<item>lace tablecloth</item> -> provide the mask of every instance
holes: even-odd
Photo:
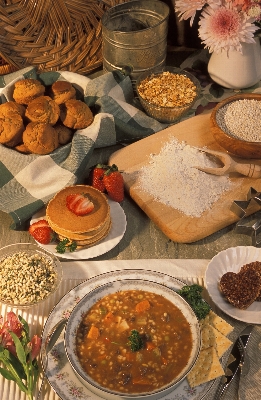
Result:
[[[52,299],[48,300],[43,304],[26,310],[17,310],[17,312],[27,320],[31,329],[31,334],[36,333],[40,335],[45,322],[54,306],[62,297],[66,293],[72,288],[84,280],[102,273],[116,270],[129,269],[143,269],[165,273],[182,280],[187,284],[197,283],[204,286],[204,276],[206,268],[208,264],[208,260],[183,260],[179,259],[171,260],[153,260],[129,260],[91,261],[83,261],[63,262],[64,274],[62,284],[59,290]],[[248,348],[251,361],[251,369],[249,374],[242,382],[240,390],[240,400],[258,400],[260,396],[261,368],[261,325],[255,327]],[[26,400],[25,395],[19,391],[15,384],[0,377],[0,400]],[[49,384],[45,385],[40,397],[41,400],[58,400],[59,396],[53,391]],[[216,310],[218,313],[234,326],[234,339],[240,331],[244,328],[245,324],[228,317]],[[237,400],[236,391],[237,378],[236,379],[223,399]],[[204,400],[209,400],[213,399],[216,388],[219,382],[217,381],[210,391],[204,398]],[[6,312],[11,310],[7,307],[0,304],[0,315],[5,316]],[[190,400],[190,394],[187,398],[177,399],[178,400]],[[72,395],[72,400],[78,399]],[[206,293],[205,292],[206,299],[209,300]]]

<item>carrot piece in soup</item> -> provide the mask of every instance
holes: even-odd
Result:
[[[134,352],[126,352],[125,355],[126,361],[131,362],[135,361],[136,356]]]
[[[110,311],[109,311],[104,318],[104,323],[108,324],[108,325],[114,322],[115,322],[115,318],[114,314]]]
[[[148,300],[146,299],[136,304],[135,311],[139,313],[139,312],[143,312],[149,310],[150,308],[150,304]]]
[[[96,326],[92,325],[87,335],[87,338],[92,339],[97,339],[100,335],[99,329]]]
[[[156,346],[153,342],[148,341],[147,343],[146,341],[146,350],[150,351],[154,349]]]
[[[133,377],[133,380],[132,381],[134,385],[147,385],[151,384],[151,382],[148,378],[140,377]]]
[[[161,357],[161,361],[163,365],[168,365],[168,363],[169,363],[167,359],[163,357]]]

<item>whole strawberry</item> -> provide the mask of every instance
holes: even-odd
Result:
[[[102,164],[98,164],[91,170],[90,177],[90,185],[99,190],[102,192],[105,192],[105,186],[103,180],[104,174],[109,167],[106,165]]]
[[[109,197],[113,200],[117,202],[122,202],[124,198],[124,181],[122,175],[115,164],[112,165],[112,166],[108,168],[104,175],[103,181],[107,192]]]
[[[30,225],[29,230],[30,235],[38,242],[42,244],[48,244],[53,241],[55,237],[55,233],[54,232],[51,228],[48,223],[45,219],[41,219],[43,220],[39,220],[34,223]]]

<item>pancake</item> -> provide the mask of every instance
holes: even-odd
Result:
[[[85,185],[76,185],[74,186],[66,187],[56,194],[50,201],[46,210],[46,217],[50,226],[58,235],[60,239],[68,238],[77,242],[77,245],[87,245],[95,243],[105,237],[108,233],[111,226],[110,209],[107,198],[104,194],[91,186]],[[88,214],[81,216],[77,216],[66,207],[66,197],[71,194],[85,194],[94,203],[94,209]]]
[[[96,235],[91,238],[87,239],[70,239],[71,241],[75,241],[77,244],[77,248],[84,248],[92,246],[96,244],[106,237],[110,231],[111,227],[111,222],[110,220],[108,224],[105,228],[104,231]],[[67,236],[63,236],[59,234],[58,236],[60,241],[67,238]]]

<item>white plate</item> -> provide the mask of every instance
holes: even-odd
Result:
[[[125,232],[127,223],[125,214],[120,204],[112,200],[108,199],[109,205],[110,205],[112,226],[108,235],[102,240],[95,245],[90,247],[73,252],[67,252],[63,254],[57,253],[56,248],[56,243],[52,244],[44,245],[38,242],[37,243],[42,247],[48,250],[60,258],[63,258],[77,260],[89,259],[103,254],[107,252],[116,246],[121,240]],[[36,221],[40,219],[45,218],[45,208],[34,215],[31,220],[31,224]]]
[[[236,273],[238,273],[241,267],[245,264],[255,261],[261,261],[261,249],[251,246],[239,246],[237,247],[233,247],[222,251],[212,258],[206,270],[205,277],[206,287],[211,298],[216,305],[224,312],[228,315],[238,320],[249,323],[260,324],[261,322],[261,302],[255,302],[245,310],[241,310],[236,308],[226,301],[218,288],[218,283],[222,275],[230,271]]]
[[[119,279],[143,279],[152,281],[163,284],[175,290],[180,289],[184,283],[168,275],[157,272],[139,269],[135,270],[129,269],[127,270],[113,271],[96,276],[78,285],[67,293],[58,303],[51,312],[47,320],[43,330],[42,337],[43,348],[47,337],[52,328],[58,322],[63,318],[68,318],[74,307],[84,295],[98,286]],[[63,332],[48,356],[48,364],[46,372],[47,379],[54,390],[62,400],[83,400],[88,399],[95,400],[99,400],[102,398],[87,389],[78,379],[74,373],[67,359],[64,347]],[[192,389],[185,378],[171,393],[161,398],[168,400],[202,400],[215,382],[214,380]]]

